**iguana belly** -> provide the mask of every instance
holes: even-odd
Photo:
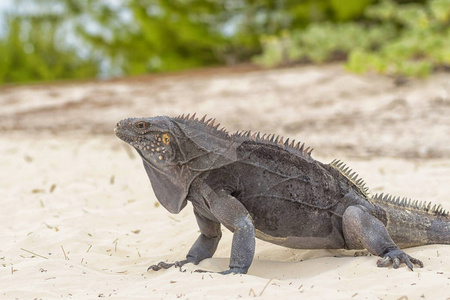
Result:
[[[247,201],[243,203],[252,217],[256,232],[256,237],[265,241],[286,247],[300,249],[338,249],[344,247],[344,240],[342,230],[341,218],[331,213],[325,209],[317,209],[311,208],[299,203],[284,201],[277,201],[272,199],[267,203],[264,198],[253,198],[252,201]]]
[[[272,236],[257,229],[256,230],[256,237],[262,240],[285,247],[299,249],[340,249],[344,247],[344,240],[340,232],[334,228],[329,235],[325,237],[300,237],[292,236],[280,237]]]

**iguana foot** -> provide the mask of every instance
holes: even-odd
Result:
[[[423,263],[421,261],[410,256],[403,251],[401,250],[392,250],[385,254],[382,258],[377,261],[377,266],[380,267],[387,267],[391,265],[392,263],[393,268],[397,269],[400,265],[401,263],[405,263],[412,272],[413,268],[413,264],[417,265],[421,268],[423,267]]]
[[[174,266],[174,267],[178,268],[177,267],[181,269],[181,267],[185,264],[189,262],[188,260],[184,260],[180,261],[177,261],[173,263],[159,262],[159,263],[155,265],[150,265],[152,266],[148,267],[147,271],[153,270],[154,271],[158,271],[162,269],[168,269]]]
[[[220,272],[220,274],[224,275],[231,274],[246,274],[248,270],[248,268],[240,268],[234,267],[236,268],[231,268],[228,270]]]

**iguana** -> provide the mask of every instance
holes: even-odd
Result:
[[[230,134],[213,120],[197,119],[195,114],[173,118],[165,116],[146,118],[131,118],[120,121],[115,128],[115,135],[135,148],[140,155],[158,201],[171,213],[179,213],[190,200],[201,233],[189,251],[185,260],[173,263],[161,263],[148,267],[154,270],[191,263],[196,264],[214,254],[221,238],[221,224],[233,232],[229,269],[220,273],[246,273],[253,260],[255,248],[255,237],[285,247],[304,249],[367,249],[370,253],[382,257],[377,263],[379,267],[392,265],[396,269],[403,262],[413,271],[413,264],[423,268],[421,261],[406,254],[400,248],[430,244],[450,244],[450,215],[442,207],[389,195],[379,194],[372,196],[364,182],[341,161],[335,160],[328,165],[311,158],[312,149],[299,142],[272,135],[263,135],[249,131]]]

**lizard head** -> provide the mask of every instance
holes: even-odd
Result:
[[[164,116],[148,118],[131,118],[120,121],[115,128],[115,132],[118,137],[135,148],[143,160],[145,169],[149,178],[158,201],[171,213],[178,213],[186,204],[186,198],[192,182],[200,173],[212,170],[236,161],[236,145],[232,143],[227,133],[217,129],[217,125],[213,128],[213,122],[195,119],[195,114],[191,117],[183,117],[171,118]]]
[[[115,129],[115,133],[117,137],[134,147],[142,158],[146,172],[149,178],[158,201],[171,213],[178,213],[186,204],[186,197],[189,186],[186,182],[190,180],[189,175],[182,171],[182,166],[178,163],[181,159],[177,140],[174,130],[174,125],[170,118],[162,116],[163,117],[143,118],[130,118],[122,120],[118,123]]]
[[[172,127],[169,119],[164,117],[156,117],[154,118],[131,118],[120,121],[115,128],[115,132],[118,137],[132,146],[136,149],[145,162],[159,169],[164,169],[164,166],[169,166],[175,161],[175,140],[171,131]]]

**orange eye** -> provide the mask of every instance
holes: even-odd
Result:
[[[145,122],[138,122],[136,126],[140,129],[144,129],[146,126]]]

